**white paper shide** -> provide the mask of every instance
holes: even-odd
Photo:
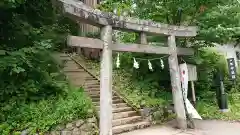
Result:
[[[119,68],[120,66],[120,59],[119,56],[120,58],[119,54],[119,52],[117,56],[116,67]]]
[[[133,66],[134,68],[139,69],[139,63],[135,60],[137,59],[133,58],[134,62]]]
[[[152,65],[149,59],[148,62],[148,66],[150,71],[153,71]]]

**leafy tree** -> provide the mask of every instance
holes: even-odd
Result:
[[[205,91],[211,89],[212,85],[211,81],[219,65],[219,61],[222,61],[222,57],[216,53],[211,53],[205,50],[197,49],[201,47],[212,46],[212,43],[221,43],[234,42],[239,36],[240,16],[240,4],[238,1],[226,0],[184,0],[186,1],[178,0],[124,0],[120,1],[108,0],[101,4],[100,9],[113,12],[117,8],[118,14],[120,14],[124,11],[129,11],[129,15],[138,18],[156,21],[157,22],[166,23],[172,25],[188,25],[199,26],[198,34],[196,37],[187,39],[183,38],[179,38],[177,41],[177,46],[185,46],[189,45],[194,48],[197,48],[196,56],[192,57],[183,57],[189,63],[193,63],[198,64],[199,69],[198,72],[201,77],[201,81],[197,85],[198,88]],[[153,55],[141,54],[130,53],[122,55],[122,57],[127,71],[132,73],[135,78],[149,82],[154,82],[154,86],[166,84],[167,89],[171,83],[163,80],[165,79],[169,81],[169,74],[168,70],[161,70],[160,63],[159,61],[153,61],[152,65],[156,70],[149,72],[147,62],[140,62],[141,68],[135,72],[135,70],[131,71],[127,65],[132,65],[132,57],[150,58],[157,57],[162,57],[158,55]],[[128,36],[131,34],[122,32],[120,38],[123,41],[134,42],[137,36]],[[149,36],[148,42],[166,42],[166,37],[161,37],[157,35],[153,36]],[[118,6],[116,7],[115,2]]]
[[[124,11],[128,12],[130,16],[134,16],[138,18],[144,19],[148,19],[159,22],[176,25],[191,25],[198,26],[199,30],[198,36],[190,41],[196,46],[198,45],[193,41],[199,40],[203,40],[205,44],[199,44],[200,47],[212,45],[212,42],[220,43],[224,43],[233,41],[238,39],[239,35],[240,17],[239,18],[240,10],[240,5],[239,1],[235,0],[193,0],[184,0],[186,1],[178,0],[124,0],[120,1],[112,0],[106,0],[101,5],[100,9],[107,11],[113,11],[115,7],[119,14]],[[165,41],[158,37],[160,36],[156,36],[151,38],[154,41]],[[183,45],[186,45],[187,41],[183,40]]]
[[[36,130],[37,128],[42,127],[38,130],[44,131],[48,130],[53,125],[66,120],[70,120],[76,117],[76,110],[71,112],[72,108],[69,106],[63,109],[62,113],[50,113],[46,110],[52,111],[57,109],[52,106],[53,101],[63,99],[69,88],[65,80],[64,75],[60,72],[61,66],[52,58],[52,50],[62,50],[65,45],[65,39],[67,34],[76,32],[76,25],[68,19],[62,16],[61,14],[54,11],[50,0],[0,0],[0,52],[5,52],[0,54],[0,124],[0,134],[6,135],[9,134],[13,134],[14,130],[18,130],[21,131],[28,128]],[[81,94],[82,103],[72,107],[74,108],[79,107],[79,111],[86,114],[87,109],[83,109],[86,105],[85,100]],[[51,106],[47,109],[40,105],[44,102],[46,106]],[[73,101],[64,101],[63,104],[69,103]],[[51,121],[47,118],[55,116]],[[43,121],[43,115],[47,117]],[[62,118],[63,114],[68,117]],[[53,116],[48,116],[44,114],[50,114]],[[3,127],[3,122],[5,126]]]
[[[135,2],[137,5],[136,12],[137,16],[141,18],[154,20],[154,21],[177,25],[195,25],[199,27],[199,33],[196,39],[199,40],[204,40],[205,42],[212,43],[210,42],[225,43],[234,40],[233,36],[239,34],[240,19],[239,15],[240,13],[239,8],[240,10],[240,5],[238,1],[226,0],[194,0],[196,1],[188,0],[183,1],[179,0],[140,0]],[[208,45],[210,44],[205,44]]]
[[[61,93],[62,89],[58,86],[56,76],[59,72],[60,67],[52,58],[49,51],[56,49],[61,50],[63,47],[66,35],[75,29],[75,24],[60,15],[55,13],[52,8],[51,1],[41,0],[4,0],[0,2],[0,12],[1,16],[0,21],[0,48],[1,52],[5,52],[0,57],[0,75],[2,79],[0,81],[0,95],[1,105],[10,102],[17,102],[37,100],[44,98],[46,98],[51,95],[56,95]]]

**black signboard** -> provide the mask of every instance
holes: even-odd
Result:
[[[236,69],[235,61],[234,58],[228,58],[227,60],[228,64],[228,68],[230,77],[230,79],[235,80],[237,76]]]

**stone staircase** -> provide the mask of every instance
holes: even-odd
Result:
[[[70,81],[72,85],[79,87],[83,86],[84,87],[86,92],[91,98],[93,103],[96,107],[97,111],[101,110],[100,109],[100,84],[97,78],[94,77],[79,64],[75,62],[72,58],[65,54],[60,54],[60,59],[65,62],[64,72]],[[144,120],[142,116],[135,110],[130,106],[115,92],[113,92],[112,103],[113,101],[113,122],[112,120],[113,127],[112,132],[113,130],[113,134],[117,134],[143,128],[150,126],[150,122],[146,120]]]

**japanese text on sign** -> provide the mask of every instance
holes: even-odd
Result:
[[[235,62],[234,58],[228,58],[227,60],[228,64],[228,68],[230,76],[230,79],[235,80],[236,78],[237,72],[236,74],[236,69]]]

